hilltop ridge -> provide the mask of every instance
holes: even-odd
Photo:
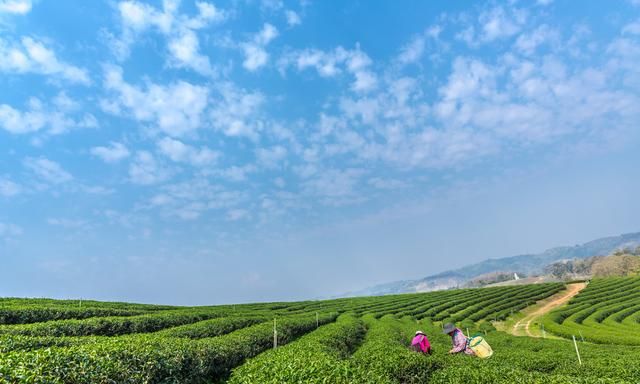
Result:
[[[516,272],[528,275],[543,274],[548,265],[565,260],[582,259],[602,255],[608,255],[617,250],[628,248],[634,248],[640,246],[640,232],[619,235],[600,238],[581,244],[570,246],[562,246],[551,248],[537,254],[525,254],[501,258],[492,258],[460,268],[446,271],[414,280],[402,280],[381,284],[346,294],[345,296],[359,296],[380,295],[429,291],[454,288],[463,286],[475,277],[496,272]]]

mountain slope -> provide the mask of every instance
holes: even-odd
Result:
[[[515,271],[527,274],[535,274],[542,273],[545,266],[557,261],[571,259],[580,259],[598,255],[607,255],[618,249],[640,247],[640,232],[615,236],[602,238],[579,245],[552,248],[538,254],[528,254],[496,259],[490,259],[457,269],[415,280],[404,280],[378,285],[360,291],[348,293],[348,296],[377,295],[428,291],[432,290],[452,288],[463,284],[468,280],[479,275],[500,271]]]

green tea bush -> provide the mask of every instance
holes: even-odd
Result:
[[[0,382],[17,383],[191,383],[204,383],[225,377],[233,367],[239,365],[247,358],[255,356],[273,346],[273,325],[271,321],[244,328],[223,336],[196,340],[181,338],[162,337],[154,335],[115,337],[97,343],[63,348],[57,347],[25,352],[12,352],[0,355]],[[308,316],[295,316],[278,320],[278,343],[285,344],[308,332],[316,327],[316,318]],[[320,324],[333,321],[337,315],[330,314],[319,317]]]
[[[618,278],[594,279],[587,287],[571,300],[567,306],[558,309],[545,316],[540,322],[546,330],[556,335],[569,339],[573,337],[595,343],[608,344],[635,345],[640,346],[640,323],[633,321],[636,314],[640,317],[640,277],[631,277],[629,278]]]
[[[234,384],[243,383],[331,383],[344,382],[344,375],[349,374],[350,370],[347,358],[359,344],[364,336],[366,330],[362,321],[352,315],[348,314],[340,317],[337,322],[323,327],[303,337],[299,340],[287,346],[269,351],[249,361],[234,371],[228,383]]]
[[[205,311],[175,311],[128,317],[115,317],[93,318],[82,320],[68,320],[52,321],[41,323],[7,326],[0,327],[0,334],[26,335],[33,336],[87,336],[92,335],[111,336],[127,334],[152,332],[171,327],[198,322],[204,320],[225,316],[225,312]]]

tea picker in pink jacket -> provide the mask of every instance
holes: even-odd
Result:
[[[421,331],[417,331],[411,343],[411,348],[415,351],[427,354],[431,354],[431,346],[429,341],[426,335]]]

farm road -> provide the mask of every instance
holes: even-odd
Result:
[[[517,335],[524,335],[532,337],[541,337],[540,333],[532,333],[531,324],[538,318],[546,314],[556,308],[565,304],[572,298],[577,295],[580,291],[586,287],[586,283],[567,284],[567,290],[560,292],[539,304],[538,304],[536,309],[532,312],[528,314],[514,325],[510,333]]]

